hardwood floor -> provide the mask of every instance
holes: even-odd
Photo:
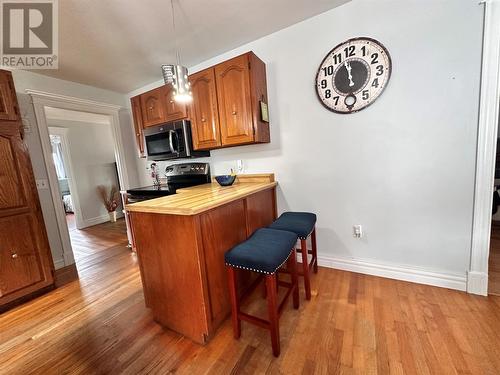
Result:
[[[97,251],[82,258],[79,267],[80,279],[0,316],[0,374],[163,374],[175,372],[182,374],[210,373],[273,374],[335,374],[497,374],[500,367],[500,297],[478,297],[455,291],[322,268],[312,277],[313,295],[311,302],[304,301],[302,289],[300,310],[293,310],[290,304],[280,319],[281,355],[277,360],[272,355],[269,334],[266,330],[242,322],[242,339],[233,340],[231,322],[227,320],[210,343],[204,348],[175,333],[164,330],[154,322],[144,303],[136,256],[125,247],[126,237],[118,222],[115,235],[110,236],[105,229],[108,224],[87,229],[90,238]],[[254,314],[265,314],[266,308],[258,288],[252,301],[244,309]]]
[[[111,247],[121,244],[127,244],[125,220],[123,218],[118,220],[114,223],[109,222],[102,224],[78,230],[74,224],[74,217],[72,218],[68,214],[67,218],[68,226],[71,242],[77,265],[90,256],[92,258],[98,253],[105,251]]]
[[[490,243],[489,270],[489,278],[488,293],[491,295],[495,295],[500,296],[500,223],[496,222],[492,222],[492,227]]]

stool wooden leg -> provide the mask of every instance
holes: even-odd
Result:
[[[238,298],[237,293],[237,276],[236,271],[233,267],[227,266],[228,279],[230,298],[232,310],[232,316],[233,334],[235,339],[239,339],[241,332],[241,322],[239,318],[239,313],[240,311]]]
[[[278,294],[279,291],[279,273],[277,269],[275,272],[276,286],[276,290]]]
[[[269,317],[269,329],[270,329],[273,354],[276,357],[278,357],[280,353],[279,325],[279,319],[277,298],[276,283],[276,274],[266,275],[265,279],[267,290],[268,313]]]
[[[293,290],[293,305],[295,309],[299,309],[299,297],[298,274],[297,267],[296,254],[295,249],[293,249],[291,254],[289,257],[287,264],[287,268],[290,270]]]
[[[308,256],[307,258],[308,253],[305,239],[301,239],[301,246],[302,262],[303,272],[305,291],[306,295],[306,299],[309,300],[311,299],[311,295],[310,278],[309,271]]]
[[[316,244],[316,231],[315,226],[314,228],[311,235],[312,249],[312,254],[314,261],[314,273],[317,273],[318,271],[317,249]]]

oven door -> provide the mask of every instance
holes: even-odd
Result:
[[[155,161],[173,159],[184,157],[185,152],[184,141],[184,135],[181,127],[179,130],[175,123],[172,123],[162,125],[145,129],[144,131],[145,139],[145,143],[148,159]]]

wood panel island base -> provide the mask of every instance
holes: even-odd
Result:
[[[127,206],[131,220],[131,225],[136,245],[144,291],[146,306],[152,309],[155,320],[166,328],[176,331],[203,345],[213,336],[216,330],[231,312],[224,259],[224,253],[237,244],[245,240],[257,229],[269,225],[276,217],[276,184],[273,174],[241,175],[232,187],[222,187],[215,183],[177,190],[177,194],[133,204]],[[241,293],[251,284],[251,273],[240,272]]]

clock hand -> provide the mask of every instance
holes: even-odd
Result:
[[[348,77],[350,82],[349,85],[350,87],[354,86],[354,83],[352,79],[351,71],[352,69],[349,62],[345,61],[345,64],[344,64],[348,73]]]

